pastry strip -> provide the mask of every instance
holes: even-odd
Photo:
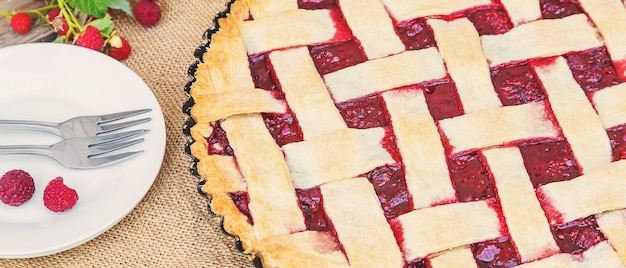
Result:
[[[205,183],[202,187],[203,191],[209,193],[246,191],[246,184],[235,163],[234,157],[230,156],[214,155],[209,155],[199,160],[197,167],[199,175],[205,180]]]
[[[239,27],[239,20],[243,20],[245,16],[249,16],[248,11],[243,9],[240,1],[239,3],[231,5],[231,12],[229,18],[225,18],[219,19],[220,30],[220,34],[211,35],[211,47],[203,56],[203,63],[200,65],[206,65],[210,76],[210,81],[205,81],[208,83],[200,83],[201,87],[208,87],[211,89],[206,93],[220,93],[232,90],[243,90],[256,87],[250,74],[248,57],[242,34]],[[209,67],[211,66],[219,66],[219,68]]]
[[[619,209],[621,210],[616,210],[602,213],[597,216],[597,223],[603,235],[607,238],[622,260],[622,261],[626,263],[626,209]]]
[[[544,88],[554,114],[571,149],[578,162],[579,166],[583,173],[587,173],[606,165],[612,161],[612,151],[609,138],[600,119],[593,108],[583,90],[574,79],[566,61],[563,57],[559,57],[551,64],[543,64],[533,67]]]
[[[540,187],[540,193],[555,211],[546,211],[551,223],[561,223],[568,222],[594,214],[610,210],[626,208],[626,180],[622,179],[626,171],[626,160],[621,160],[605,166],[571,180],[551,183]]]
[[[286,109],[285,105],[282,101],[276,100],[270,92],[260,89],[254,89],[231,91],[221,93],[201,95],[194,98],[196,103],[191,110],[191,114],[197,123],[207,123],[216,121],[236,114],[257,113],[263,112],[276,113],[285,113]]]
[[[442,252],[442,253],[430,259],[430,268],[440,268],[461,267],[470,268],[474,267],[478,267],[474,258],[472,251],[469,247],[461,247]]]
[[[515,26],[525,23],[537,20],[542,18],[539,0],[501,0],[502,4],[508,13],[511,20]]]
[[[270,16],[248,21],[241,22],[241,28],[248,54],[255,54],[271,50],[303,45],[313,44],[331,40],[335,35],[336,31],[335,24],[329,10],[311,10],[297,9],[287,11]]]
[[[368,58],[371,59],[379,58],[398,53],[406,50],[404,45],[396,34],[391,20],[384,6],[380,0],[341,0],[339,4],[348,25],[359,42]]]
[[[439,19],[428,20],[428,24],[432,27],[437,45],[446,65],[448,72],[455,84],[465,112],[469,113],[485,109],[495,108],[502,106],[492,83],[489,67],[483,54],[479,36],[473,24],[467,18],[463,18],[452,21],[438,20]]]
[[[603,125],[606,129],[621,125],[626,123],[626,83],[623,83],[597,91],[593,95],[593,103]]]
[[[328,232],[305,231],[286,235],[271,237],[261,241],[262,247],[262,252],[261,256],[265,267],[308,267],[312,268],[325,267],[350,267],[335,238]]]
[[[393,129],[405,168],[405,174],[408,191],[412,196],[413,203],[415,208],[424,208],[443,201],[456,200],[455,191],[452,185],[443,146],[440,139],[437,127],[428,109],[423,91],[415,90],[410,91],[399,90],[397,91],[388,91],[382,94],[391,118]]]
[[[325,75],[324,79],[328,88],[336,102],[341,102],[373,93],[380,92],[403,86],[415,84],[430,80],[443,78],[446,74],[443,61],[436,48],[429,48],[427,49],[408,51],[388,57],[369,61],[359,64],[331,73]]]
[[[382,0],[391,14],[398,21],[403,21],[415,18],[436,15],[445,15],[478,6],[485,5],[491,5],[493,1],[487,0],[449,0],[443,1],[421,0]]]
[[[238,166],[245,179],[250,200],[248,206],[255,223],[253,227],[258,241],[271,236],[286,234],[306,229],[305,221],[296,196],[289,173],[281,151],[268,131],[261,116],[256,114],[232,116],[223,121],[221,126],[226,131],[229,142],[236,156]],[[271,206],[271,210],[265,209]]]
[[[547,118],[547,113],[544,102],[532,102],[530,103],[513,106],[508,106],[481,111],[439,121],[440,128],[442,129],[453,148],[453,153],[461,152],[466,150],[484,148],[524,139],[545,138],[554,137],[558,136],[558,132],[551,121]]]
[[[532,184],[527,172],[519,148],[499,148],[482,151],[492,172],[503,213],[510,235],[518,251],[522,262],[526,262],[549,256],[560,251],[554,239],[547,219],[537,198]]]
[[[385,130],[381,128],[357,129],[346,128],[322,137],[301,142],[290,143],[282,147],[295,187],[305,189],[313,187],[337,180],[354,177],[365,173],[379,166],[395,163],[389,154],[381,145],[381,141],[385,135]]]
[[[575,255],[564,253],[557,254],[541,260],[516,266],[522,268],[552,268],[550,267],[569,268],[602,267],[612,267],[610,268],[624,267],[619,257],[611,247],[608,242],[601,242],[579,255]]]
[[[490,205],[488,201],[473,201],[475,202],[454,203],[416,210],[402,215],[397,218],[402,227],[403,234],[405,238],[403,243],[406,260],[411,260],[424,257],[430,254],[442,251],[451,248],[459,246],[466,245],[499,237],[503,234],[500,233],[501,226],[497,214]],[[447,219],[444,221],[439,219]]]
[[[622,80],[626,80],[626,35],[623,33],[626,28],[626,6],[618,0],[606,0],[602,1],[592,0],[579,0],[580,4],[587,14],[598,28],[602,36],[609,53],[612,59],[618,75]]]
[[[263,18],[261,17],[271,16],[278,13],[289,10],[293,10],[298,9],[298,5],[297,1],[289,0],[245,0],[250,9],[250,13],[254,19]]]
[[[349,260],[351,267],[402,267],[404,262],[399,248],[390,226],[385,217],[377,196],[371,184],[364,178],[355,178],[353,179],[346,179],[322,185],[320,188],[324,198],[325,210],[335,229],[339,240],[342,245]]]
[[[346,124],[336,107],[323,81],[318,73],[307,48],[305,47],[299,47],[299,48],[277,51],[270,53],[269,58],[272,66],[273,66],[281,88],[284,93],[290,108],[295,114],[302,130],[305,140],[326,135],[332,132],[340,129],[347,128]]]
[[[485,35],[481,37],[485,57],[490,61],[490,65],[493,66],[513,61],[521,61],[533,58],[555,56],[560,55],[574,51],[580,51],[601,46],[602,42],[599,38],[595,29],[589,23],[587,17],[583,14],[578,14],[559,19],[549,19],[539,20],[518,26],[512,29],[508,32],[500,35]]]

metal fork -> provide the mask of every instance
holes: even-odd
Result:
[[[84,137],[90,137],[118,130],[147,122],[151,120],[149,117],[120,123],[110,123],[112,122],[141,114],[149,112],[153,109],[142,109],[131,111],[101,115],[75,117],[60,123],[54,123],[37,121],[19,120],[0,120],[0,129],[8,129],[33,130],[49,132],[65,138]]]
[[[48,156],[54,159],[66,167],[70,168],[83,169],[99,167],[115,163],[136,155],[144,151],[125,152],[112,155],[103,155],[145,141],[143,138],[128,140],[149,131],[142,129],[120,133],[110,134],[92,137],[68,138],[51,145],[6,145],[0,146],[0,154],[31,154]]]

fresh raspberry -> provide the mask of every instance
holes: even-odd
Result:
[[[43,197],[44,205],[50,210],[54,212],[62,212],[71,209],[77,202],[79,198],[77,193],[74,189],[70,188],[63,183],[63,177],[57,177],[49,182],[44,191]]]
[[[18,206],[24,203],[29,200],[33,196],[35,189],[33,178],[28,173],[23,170],[12,170],[5,173],[0,179],[0,200],[4,203],[11,206]]]
[[[76,45],[88,48],[95,50],[100,51],[104,45],[104,40],[100,32],[96,27],[89,25],[83,31],[78,37],[76,41]]]
[[[65,36],[69,30],[69,26],[67,22],[63,16],[62,17],[61,12],[59,8],[53,8],[48,11],[47,16],[48,20],[50,21],[50,25],[57,34],[59,36]]]
[[[24,34],[29,33],[32,25],[32,21],[31,18],[25,13],[19,12],[15,14],[14,14],[11,19],[11,26],[14,32],[20,34]]]
[[[145,26],[149,27],[153,26],[157,24],[161,17],[161,12],[160,8],[158,4],[152,0],[139,0],[133,7],[132,11],[137,21],[141,24]]]
[[[132,49],[129,43],[124,38],[118,36],[114,37],[113,37],[109,43],[111,44],[111,47],[108,52],[108,55],[120,61],[124,60],[124,59],[128,58],[132,50]]]

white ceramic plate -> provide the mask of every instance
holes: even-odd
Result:
[[[134,109],[151,108],[151,112],[141,115],[151,117],[152,121],[129,129],[147,128],[151,131],[143,135],[145,142],[124,150],[145,152],[126,161],[98,169],[78,170],[65,168],[54,160],[43,156],[23,155],[0,155],[0,176],[11,169],[22,169],[31,174],[35,182],[35,192],[33,198],[19,207],[13,207],[0,203],[0,258],[22,258],[49,255],[75,247],[105,232],[121,220],[139,203],[150,188],[159,172],[164,156],[166,137],[164,119],[159,104],[149,87],[131,70],[121,63],[101,53],[72,45],[45,43],[38,43],[8,47],[0,49],[0,119],[16,119],[60,122],[75,116],[104,114]],[[60,213],[51,212],[43,204],[43,191],[48,182],[58,176],[63,177],[66,184],[77,191],[79,199],[73,209]],[[52,144],[62,139],[52,134],[23,131],[0,130],[0,144]]]

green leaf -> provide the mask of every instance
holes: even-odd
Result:
[[[97,18],[103,18],[106,13],[108,8],[109,0],[68,0],[68,3],[73,7],[77,9],[83,13],[89,14]]]
[[[87,24],[95,27],[105,36],[109,36],[112,31],[114,27],[114,23],[113,22],[110,18],[106,17],[103,19],[97,19]]]
[[[108,7],[112,9],[116,9],[121,10],[130,16],[134,18],[134,15],[133,15],[130,3],[128,0],[110,0],[109,3]]]
[[[53,40],[53,43],[64,43],[65,39],[65,36],[56,36],[58,37],[54,39],[56,40]]]

